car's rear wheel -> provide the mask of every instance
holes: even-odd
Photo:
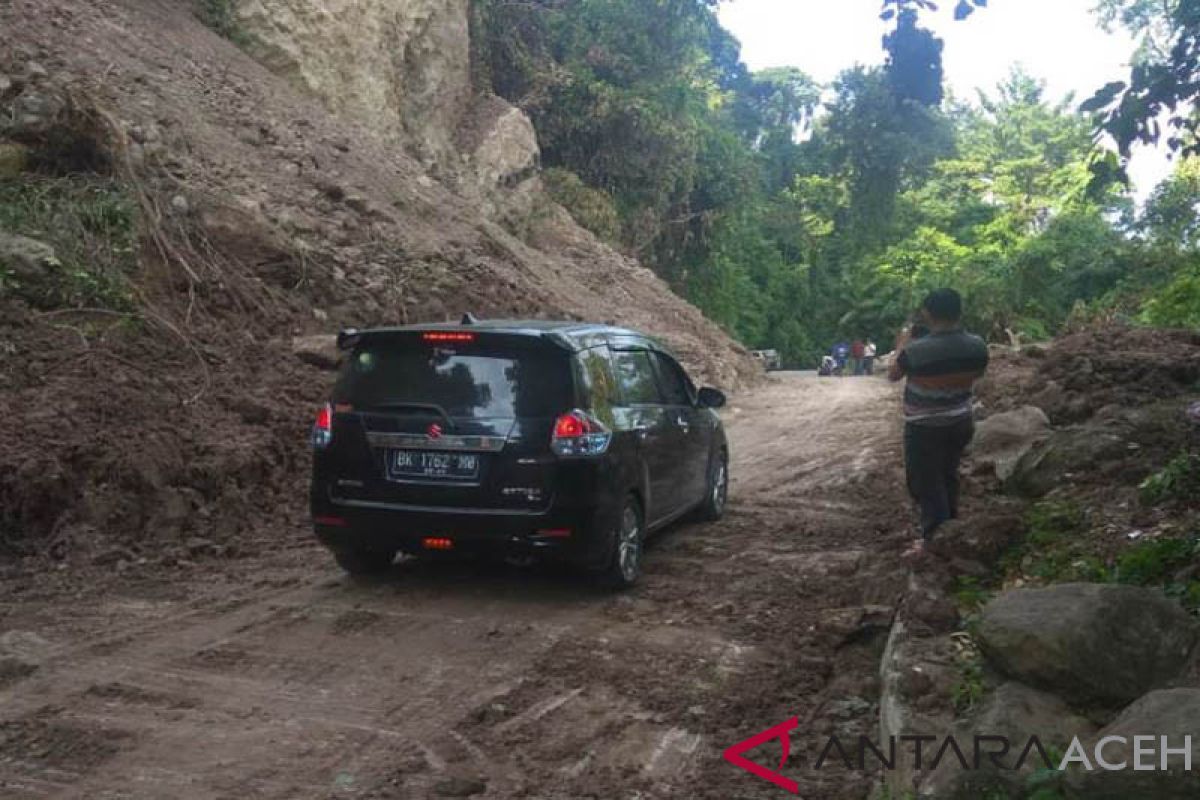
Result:
[[[615,589],[625,589],[635,584],[641,574],[644,543],[645,538],[643,518],[640,505],[634,495],[626,497],[618,522],[611,528],[612,546],[609,562],[601,572],[600,577],[604,584]]]
[[[697,517],[703,521],[716,521],[722,517],[727,503],[729,474],[727,454],[723,448],[712,460],[710,465],[705,498],[697,510]]]
[[[351,575],[357,576],[376,575],[386,572],[394,562],[396,554],[394,550],[380,550],[352,549],[334,549],[333,554],[336,561],[343,570]]]

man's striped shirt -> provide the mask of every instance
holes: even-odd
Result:
[[[923,338],[911,341],[898,356],[898,363],[907,380],[904,396],[904,413],[907,422],[926,425],[942,425],[951,424],[972,414],[974,384],[986,371],[989,360],[987,345],[979,337],[957,330],[932,333]]]

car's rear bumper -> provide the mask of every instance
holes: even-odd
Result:
[[[610,528],[603,512],[596,508],[549,509],[539,512],[502,509],[472,509],[388,504],[357,500],[326,499],[313,505],[313,524],[316,537],[330,549],[389,549],[413,554],[430,553],[453,553],[505,555],[542,555],[559,558],[587,567],[598,567],[606,562],[611,541],[605,534]]]

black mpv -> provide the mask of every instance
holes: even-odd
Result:
[[[726,402],[721,391],[696,388],[676,359],[653,339],[630,330],[592,324],[534,321],[478,321],[468,315],[459,325],[427,325],[342,332],[337,343],[347,353],[332,398],[319,413],[312,434],[314,455],[310,505],[316,534],[347,572],[361,574],[386,570],[398,553],[492,553],[506,557],[555,556],[595,571],[614,586],[628,586],[638,578],[645,535],[689,513],[710,521],[721,517],[728,488],[728,445],[717,410]]]

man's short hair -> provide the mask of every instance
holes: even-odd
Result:
[[[932,319],[944,322],[958,322],[962,316],[962,297],[957,291],[947,288],[933,290],[924,300],[922,306]]]

